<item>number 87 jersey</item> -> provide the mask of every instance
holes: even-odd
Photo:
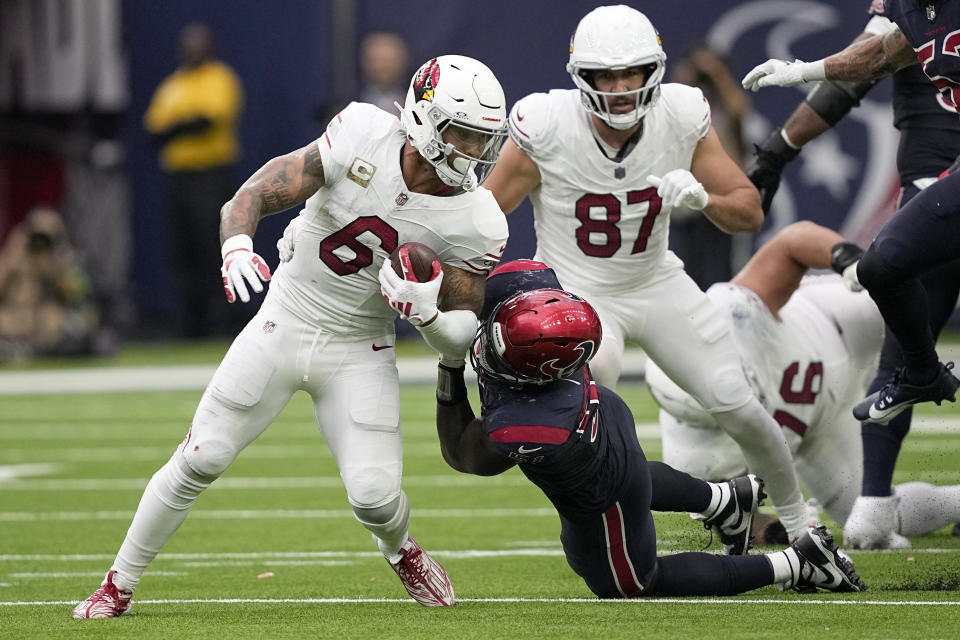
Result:
[[[542,182],[531,194],[538,247],[536,259],[553,267],[564,286],[599,294],[624,292],[652,278],[666,261],[680,262],[668,249],[669,209],[663,206],[655,188],[647,180],[648,175],[661,176],[674,169],[690,169],[694,150],[710,129],[710,108],[699,89],[677,84],[663,84],[658,102],[645,114],[634,144],[628,143],[621,158],[618,150],[602,148],[589,115],[582,106],[578,89],[531,94],[516,103],[509,116],[510,137],[538,166]]]
[[[397,246],[409,242],[421,242],[435,251],[443,263],[483,277],[497,266],[508,235],[506,220],[491,193],[483,188],[444,197],[410,192],[404,182],[400,164],[406,136],[397,118],[371,105],[353,102],[331,121],[325,133],[317,140],[323,166],[325,185],[306,202],[295,238],[293,257],[277,269],[268,294],[292,313],[335,334],[348,334],[359,339],[392,335],[395,313],[381,296],[378,275],[382,263]]]

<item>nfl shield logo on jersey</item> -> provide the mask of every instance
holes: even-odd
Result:
[[[614,177],[617,179],[623,179],[625,176],[625,168],[621,166],[619,166],[615,168],[614,173]]]
[[[277,325],[274,321],[268,320],[263,325],[262,329],[264,333],[272,333],[275,329]]]
[[[409,196],[405,193],[400,193],[395,200],[397,206],[404,206],[407,202],[409,200]]]

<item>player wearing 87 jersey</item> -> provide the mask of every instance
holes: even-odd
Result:
[[[604,339],[590,365],[598,383],[613,388],[619,376],[625,339],[634,340],[712,413],[742,448],[753,472],[765,480],[767,491],[789,529],[797,536],[810,524],[791,462],[791,455],[776,423],[751,394],[725,325],[715,316],[710,303],[668,248],[669,214],[677,205],[700,210],[726,232],[758,231],[763,219],[759,194],[733,160],[725,153],[711,124],[709,105],[697,88],[661,83],[666,57],[655,28],[642,13],[624,6],[598,7],[582,19],[573,38],[567,68],[578,89],[532,94],[520,100],[512,109],[509,121],[511,135],[487,184],[504,211],[513,211],[528,194],[533,204],[538,249],[536,258],[551,265],[564,288],[589,300],[601,319]]]

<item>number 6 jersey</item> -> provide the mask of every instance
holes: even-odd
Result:
[[[601,295],[618,293],[634,288],[655,276],[664,261],[680,262],[668,249],[669,209],[662,206],[656,189],[647,181],[647,175],[661,176],[674,169],[690,169],[694,149],[710,128],[710,108],[699,89],[677,84],[663,84],[658,102],[644,117],[636,144],[620,159],[616,151],[601,149],[588,114],[582,107],[578,90],[557,90],[529,95],[516,103],[509,116],[510,137],[538,165],[542,183],[529,195],[533,204],[538,249],[536,258],[551,266],[567,288]]]
[[[398,245],[415,240],[432,248],[443,263],[484,276],[498,264],[508,235],[506,220],[490,192],[482,188],[445,197],[415,193],[407,190],[401,171],[401,155],[406,136],[397,118],[371,105],[353,102],[332,120],[318,142],[326,184],[305,203],[292,260],[278,267],[269,292],[290,312],[335,334],[348,334],[359,339],[390,334],[396,314],[381,297],[378,273],[383,262]]]

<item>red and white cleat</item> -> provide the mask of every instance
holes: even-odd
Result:
[[[96,618],[108,618],[117,617],[130,612],[132,607],[132,592],[119,590],[113,582],[113,577],[117,573],[114,569],[107,574],[106,582],[84,601],[78,604],[72,612],[72,617],[77,619]]]
[[[408,536],[407,540],[399,551],[401,557],[399,561],[390,565],[400,578],[409,595],[420,604],[424,606],[452,606],[455,601],[454,593],[450,580],[442,566],[425,551],[420,546],[413,538]]]

